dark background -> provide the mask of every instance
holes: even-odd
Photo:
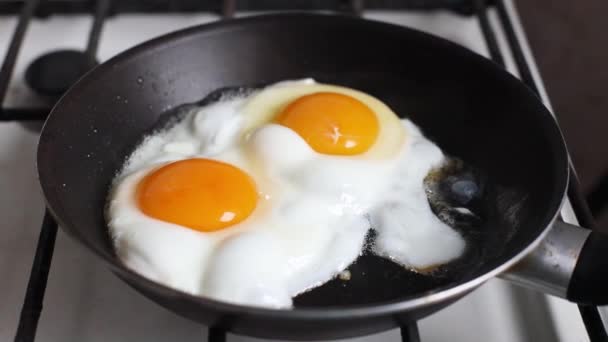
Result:
[[[531,47],[551,101],[563,131],[584,192],[587,194],[592,191],[602,177],[608,177],[608,19],[608,0],[517,0],[516,3]],[[602,230],[608,232],[608,206],[595,218]]]

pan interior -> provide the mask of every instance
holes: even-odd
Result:
[[[115,255],[107,233],[103,210],[108,189],[114,176],[143,135],[155,126],[162,114],[183,104],[196,102],[217,88],[241,85],[256,85],[284,80],[311,77],[320,82],[341,85],[361,90],[379,98],[401,116],[408,117],[447,154],[460,158],[486,175],[490,185],[481,202],[484,218],[472,235],[475,240],[466,258],[447,267],[445,272],[436,276],[422,275],[408,271],[392,262],[366,254],[351,266],[352,278],[347,282],[335,280],[296,298],[296,305],[302,307],[324,307],[338,305],[359,305],[418,297],[465,282],[493,269],[517,254],[537,237],[550,221],[561,199],[566,180],[564,154],[560,136],[548,112],[525,87],[489,62],[447,42],[395,26],[342,17],[306,16],[275,16],[195,29],[157,40],[120,56],[101,66],[82,80],[64,96],[48,120],[40,140],[38,166],[46,199],[63,228],[111,263],[121,276],[134,282],[141,282],[138,276],[124,269]]]

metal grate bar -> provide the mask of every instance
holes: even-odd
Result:
[[[292,0],[288,1],[282,0],[226,0],[238,4],[239,10],[252,11],[287,10],[333,10],[343,12],[352,12],[353,8],[359,8],[365,2],[365,9],[421,10],[447,9],[463,15],[473,15],[473,9],[470,4],[471,0]],[[212,12],[222,11],[222,7],[225,3],[224,0],[198,0],[158,1],[123,0],[115,2],[112,11],[116,13],[157,13],[178,12],[182,13],[199,11]],[[40,7],[36,14],[40,16],[46,16],[59,13],[91,13],[91,1],[61,0],[48,0]],[[0,14],[14,14],[24,0],[5,0],[0,2]]]
[[[38,322],[42,310],[45,291],[56,239],[57,229],[57,225],[48,210],[45,213],[38,242],[27,288],[24,303],[21,312],[18,326],[14,341],[17,342],[30,342],[34,341]]]
[[[495,2],[500,20],[504,29],[514,59],[522,81],[539,96],[539,89],[535,81],[528,64],[508,13],[503,0],[496,0]],[[580,185],[572,162],[570,160],[570,172],[571,176],[568,188],[568,194],[570,201],[579,221],[585,227],[594,228],[594,220],[588,207],[580,190]],[[597,307],[586,305],[579,305],[579,311],[581,315],[591,342],[604,342],[608,341],[608,336]]]
[[[96,5],[93,23],[90,31],[87,45],[86,50],[87,57],[90,65],[93,66],[96,64],[96,57],[100,39],[100,37],[105,19],[109,11],[111,2],[110,0],[96,0]]]
[[[421,341],[417,324],[415,321],[402,325],[400,329],[401,341],[404,342],[419,342]],[[220,328],[210,327],[208,330],[208,342],[226,342],[226,331]]]
[[[605,329],[603,322],[597,307],[588,305],[579,305],[579,311],[582,317],[591,342],[604,342],[608,341],[608,336]]]
[[[49,113],[51,108],[5,108],[0,110],[0,122],[7,121],[36,121],[45,120]]]
[[[497,0],[495,3],[499,18],[504,30],[508,43],[511,48],[512,55],[519,73],[520,77],[524,83],[534,91],[538,96],[539,90],[533,77],[518,39],[508,14],[503,0]]]
[[[595,217],[599,217],[604,209],[608,207],[608,169],[600,179],[600,180],[595,186],[592,190],[587,196],[586,202],[588,203],[591,213]]]
[[[0,69],[0,106],[4,101],[9,83],[11,79],[16,61],[30,21],[39,3],[39,0],[30,0],[25,2],[22,8],[20,16],[2,65]]]
[[[36,251],[17,330],[14,342],[34,342],[36,335],[37,325],[42,311],[45,292],[53,254],[57,232],[57,225],[48,210],[45,213]],[[97,0],[94,19],[89,36],[86,53],[91,65],[94,65],[104,20],[110,8],[110,0]],[[49,110],[41,109],[27,109],[23,110],[2,110],[2,118],[28,120],[43,119]],[[35,6],[27,11],[27,20],[31,19]],[[22,38],[25,27],[20,35]],[[13,58],[17,58],[17,52]],[[20,24],[24,21],[20,19]]]
[[[208,330],[208,342],[226,342],[226,336],[227,334],[225,330],[220,328],[214,327],[210,327]]]
[[[401,326],[400,331],[401,337],[401,341],[404,342],[419,342],[421,341],[419,332],[416,321],[411,321]]]
[[[234,15],[236,11],[237,3],[236,5],[236,0],[222,0],[221,15],[225,18],[232,18]]]
[[[365,8],[365,0],[350,0],[350,6],[352,14],[358,16],[362,15],[363,11]]]
[[[473,0],[473,6],[474,6],[476,15],[478,16],[479,24],[491,58],[497,64],[504,68],[505,66],[504,59],[498,44],[495,33],[489,21],[487,14],[487,10],[488,6],[485,0]]]

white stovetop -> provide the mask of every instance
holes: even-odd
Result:
[[[40,342],[65,341],[203,341],[207,328],[177,316],[146,299],[117,279],[95,258],[60,231],[58,237],[37,337]],[[589,341],[576,306],[567,302],[513,286],[496,278],[452,306],[419,322],[422,341],[492,341],[496,342],[527,341]],[[37,240],[43,210],[43,203],[35,171],[37,133],[18,123],[0,123],[0,260],[0,341],[8,341],[13,339]],[[84,48],[91,20],[86,17],[54,17],[47,20],[37,20],[31,23],[4,106],[14,107],[36,103],[37,99],[23,83],[23,72],[29,61],[45,52],[62,48]],[[139,42],[172,30],[218,19],[212,14],[171,16],[120,16],[109,19],[104,28],[99,53],[102,61]],[[366,12],[366,17],[412,26],[453,40],[487,56],[486,48],[475,18],[465,18],[446,13]],[[13,17],[0,17],[0,56],[4,54],[16,21]],[[393,330],[385,333],[355,339],[351,341],[398,341],[400,332]],[[261,341],[255,339],[230,335],[227,341]],[[507,66],[513,71],[512,60],[507,56]],[[499,42],[504,46],[504,38],[499,30]],[[496,23],[494,12],[490,14],[491,20]]]

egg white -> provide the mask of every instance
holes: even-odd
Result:
[[[466,245],[465,241],[459,233],[441,221],[432,211],[424,190],[424,178],[432,169],[440,167],[445,161],[445,157],[439,148],[424,136],[418,127],[408,120],[402,120],[408,132],[408,141],[395,169],[388,190],[382,195],[382,199],[370,212],[371,224],[377,232],[373,250],[376,254],[390,259],[409,268],[422,271],[430,269],[458,258],[464,252]]]
[[[415,125],[407,120],[400,121],[382,102],[366,94],[345,88],[317,84],[311,80],[282,82],[251,94],[231,97],[206,106],[191,109],[182,120],[168,129],[149,137],[137,148],[116,178],[110,193],[107,214],[108,225],[117,254],[127,267],[157,282],[193,294],[239,304],[277,308],[292,307],[292,297],[326,282],[350,265],[362,252],[367,231],[372,227],[378,231],[373,252],[413,269],[422,269],[451,261],[462,254],[465,244],[461,236],[434,216],[424,193],[423,178],[433,167],[440,166],[444,159],[440,149],[424,137]],[[216,232],[204,233],[146,216],[139,210],[135,201],[136,186],[146,174],[167,163],[188,158],[210,158],[233,164],[246,172],[255,180],[259,193],[258,205],[252,214],[240,223]],[[318,91],[340,91],[366,102],[376,113],[381,112],[381,139],[366,153],[353,157],[323,155],[315,152],[294,130],[268,122],[272,117],[262,109],[279,108],[288,99]]]

